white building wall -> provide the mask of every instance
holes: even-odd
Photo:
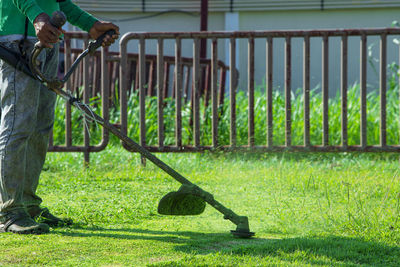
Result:
[[[191,15],[180,13],[169,13],[158,16],[145,18],[154,14],[152,13],[126,13],[122,14],[108,13],[100,12],[102,13],[93,13],[96,17],[102,20],[112,21],[120,27],[121,36],[128,32],[162,32],[199,31],[200,27],[200,16],[196,15]],[[212,31],[223,31],[225,23],[224,13],[220,12],[221,13],[214,13],[209,15],[208,28]],[[192,44],[189,45],[189,42],[183,42],[183,51],[182,49],[183,56],[192,57]],[[174,55],[174,47],[173,42],[168,42],[168,40],[164,46],[166,55]],[[146,48],[146,52],[154,54],[156,53],[156,47],[155,42],[150,42]],[[137,52],[137,46],[135,42],[131,42],[134,44],[129,45],[129,52]],[[118,50],[118,44],[114,44],[111,49]]]

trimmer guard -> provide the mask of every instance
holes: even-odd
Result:
[[[204,212],[206,206],[206,202],[202,198],[191,193],[183,186],[179,190],[175,192],[171,192],[167,194],[159,201],[158,208],[158,213],[165,215],[198,215]]]

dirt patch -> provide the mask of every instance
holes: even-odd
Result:
[[[13,257],[8,259],[2,260],[0,260],[0,266],[12,264],[17,264],[22,262],[23,260],[21,258]]]

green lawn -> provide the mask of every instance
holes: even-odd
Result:
[[[157,202],[168,191],[179,189],[179,184],[150,163],[145,167],[141,167],[139,156],[113,147],[104,152],[92,155],[90,169],[82,168],[82,154],[49,154],[39,190],[46,206],[55,213],[74,219],[73,227],[52,229],[50,234],[41,236],[0,235],[0,266],[52,265],[59,266],[269,266],[400,266],[400,197],[399,154],[238,154],[160,154],[161,158],[188,178],[213,194],[215,198],[238,213],[249,217],[251,231],[257,232],[255,238],[246,240],[233,237],[228,232],[236,227],[209,205],[201,216],[181,217],[161,216],[157,214]]]

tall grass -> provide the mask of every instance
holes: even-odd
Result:
[[[399,89],[396,75],[398,66],[394,64],[389,66],[392,74],[388,80],[387,99],[387,144],[398,144],[400,139],[399,132]],[[348,88],[348,145],[354,145],[360,144],[360,84],[355,84]],[[379,130],[380,120],[380,98],[378,90],[370,90],[367,96],[367,139],[368,145],[379,144],[380,134]],[[303,145],[304,125],[304,105],[302,88],[291,94],[292,110],[292,145]],[[310,115],[311,125],[310,130],[311,144],[317,145],[322,143],[322,95],[318,87],[312,90],[310,94]],[[255,94],[255,145],[266,145],[266,103],[265,86],[257,86]],[[283,145],[285,141],[285,105],[284,94],[276,89],[273,94],[273,137],[275,145]],[[240,90],[237,94],[237,141],[240,146],[248,143],[248,101],[247,92]],[[341,98],[339,93],[334,97],[329,99],[329,141],[331,145],[339,145],[341,141]],[[146,97],[146,143],[150,145],[156,145],[158,141],[157,132],[157,97]],[[135,140],[139,140],[140,133],[139,124],[139,98],[137,92],[132,92],[128,99],[128,135]],[[175,145],[175,104],[174,99],[169,98],[165,100],[164,110],[165,132],[165,145]],[[219,109],[220,116],[218,125],[219,145],[229,145],[230,121],[230,110],[228,98]],[[200,121],[201,127],[201,145],[208,145],[212,143],[211,128],[211,106],[205,107],[202,99],[200,111],[201,117]],[[182,144],[193,144],[193,129],[190,119],[193,115],[191,110],[190,103],[182,104]],[[57,102],[56,117],[54,135],[55,144],[61,144],[65,143],[64,134],[65,129],[64,122],[65,112],[64,101],[60,99]],[[72,114],[73,144],[79,144],[83,142],[83,120],[81,115],[77,110],[73,110]],[[118,123],[120,114],[118,101],[116,97],[116,101],[110,111],[110,120],[114,123]],[[101,135],[100,127],[91,124],[91,143],[95,144],[99,142]],[[91,99],[92,108],[100,114],[99,97]],[[111,142],[116,145],[119,141],[112,136]]]

